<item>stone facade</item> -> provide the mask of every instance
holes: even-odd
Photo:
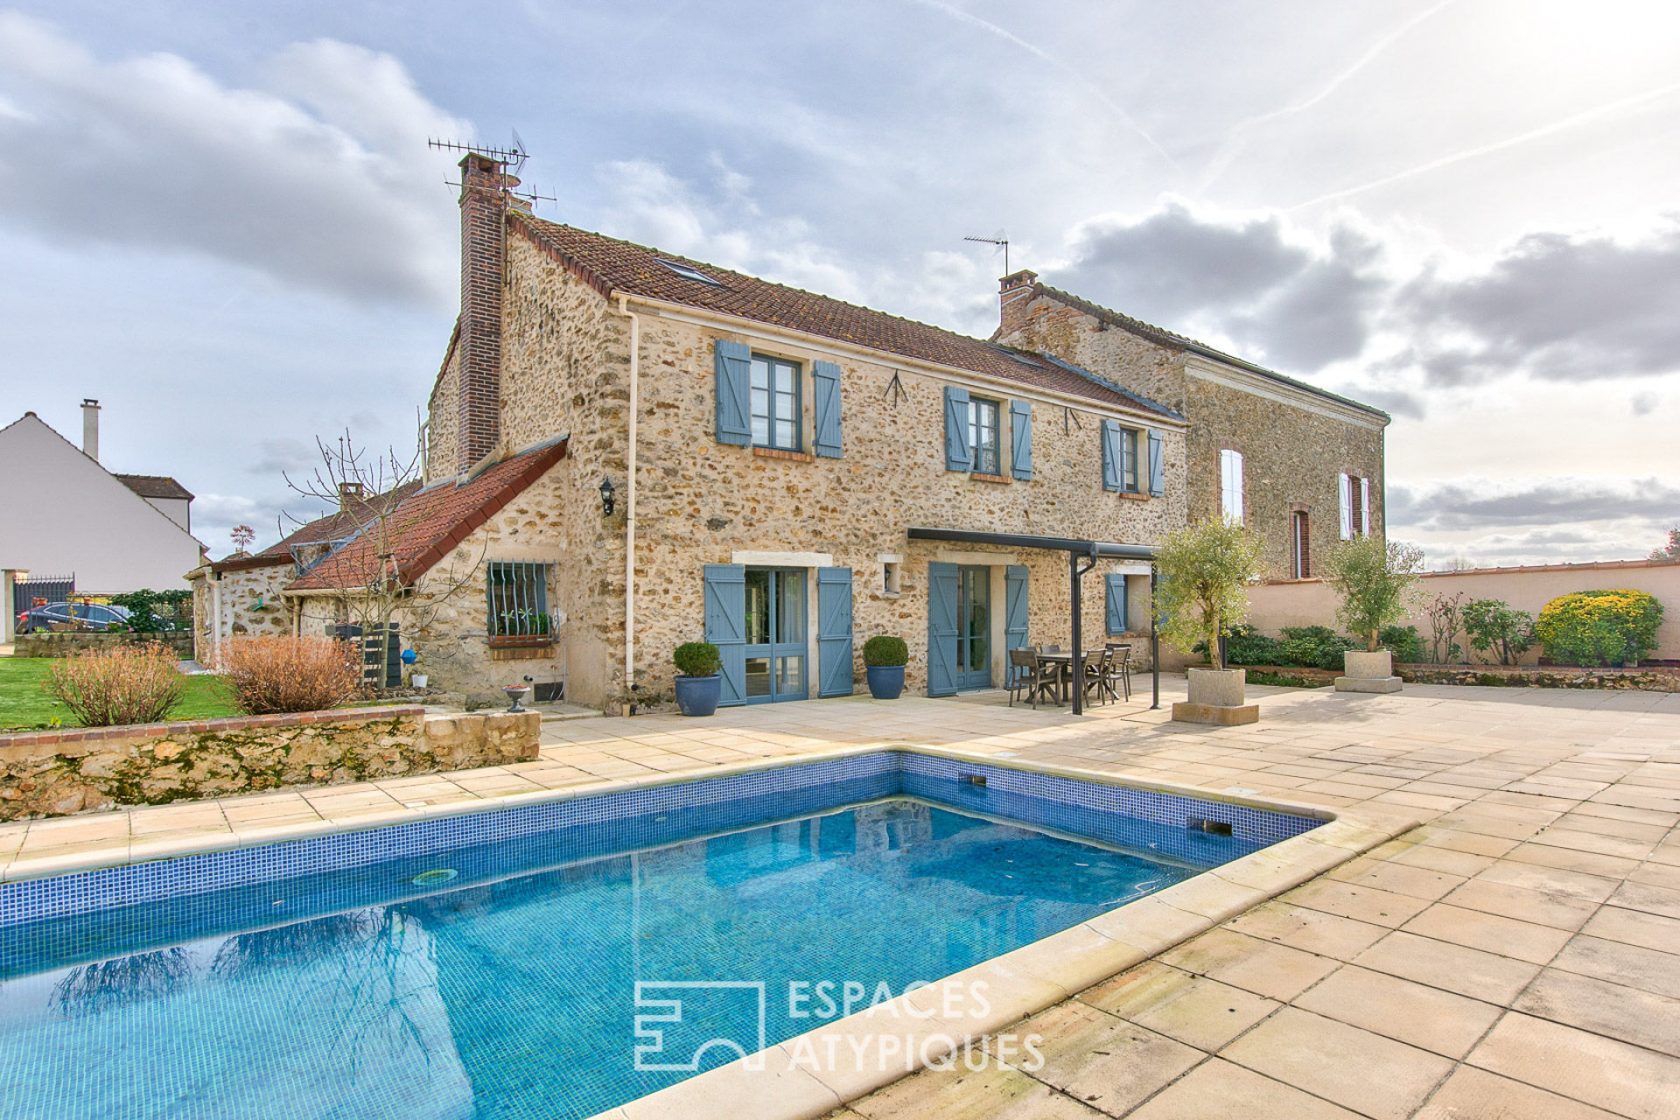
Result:
[[[275,788],[344,783],[481,766],[501,765],[537,757],[540,718],[535,712],[427,716],[421,707],[411,707],[347,710],[110,728],[0,735],[0,820],[15,820],[107,809],[121,805],[160,804]]]
[[[470,580],[436,579],[449,593],[426,602],[431,621],[414,632],[431,685],[475,696],[523,675],[566,680],[568,698],[611,710],[665,700],[672,692],[671,649],[703,635],[703,568],[708,564],[736,562],[853,569],[854,679],[862,681],[862,641],[877,632],[903,635],[911,647],[910,688],[926,688],[927,563],[952,560],[993,565],[997,680],[1002,682],[1003,565],[1028,567],[1031,640],[1066,644],[1070,637],[1068,564],[1065,553],[946,547],[906,540],[912,524],[1149,543],[1186,518],[1183,427],[1153,414],[1108,413],[1130,425],[1158,429],[1164,438],[1165,496],[1106,493],[1101,487],[1100,410],[1093,402],[834,353],[833,344],[764,337],[725,319],[701,324],[631,299],[640,330],[638,423],[635,688],[624,682],[624,568],[627,494],[630,316],[526,237],[508,238],[500,428],[504,453],[569,432],[569,457],[454,552],[455,566],[500,559],[545,560],[553,565],[549,591],[558,640],[549,658],[499,664],[487,646],[482,562]],[[725,337],[798,363],[806,385],[804,426],[810,439],[812,361],[840,358],[844,454],[835,460],[720,444],[714,439],[714,344]],[[944,470],[942,388],[962,382],[976,395],[1033,402],[1033,480],[989,479]],[[438,442],[452,409],[452,361],[447,359],[432,396],[433,473],[450,469]],[[1086,641],[1103,639],[1103,566],[1084,579]],[[1132,617],[1146,630],[1147,576],[1131,578]],[[602,516],[600,479],[614,479],[620,503],[611,517]],[[884,557],[899,566],[897,591],[887,590]],[[814,616],[806,670],[816,667]],[[808,610],[815,610],[815,579],[807,579]]]
[[[1101,374],[1183,413],[1188,419],[1189,517],[1197,520],[1220,512],[1220,451],[1230,449],[1243,453],[1245,523],[1262,539],[1265,576],[1276,580],[1295,576],[1295,513],[1307,514],[1307,572],[1341,540],[1339,477],[1343,473],[1370,480],[1370,533],[1384,535],[1384,416],[1231,362],[1195,352],[1165,332],[1109,313],[1037,283],[1032,273],[1023,271],[1003,280],[998,341],[1030,350],[1044,350]]]
[[[218,572],[208,564],[192,573],[194,631],[192,655],[203,665],[211,668],[217,660],[220,640],[226,637],[287,635],[293,632],[292,608],[282,591],[298,571],[290,561],[252,567],[230,566]]]

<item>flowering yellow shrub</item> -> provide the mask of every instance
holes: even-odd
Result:
[[[1542,610],[1534,629],[1549,659],[1556,664],[1593,665],[1634,665],[1656,647],[1656,632],[1664,615],[1662,605],[1649,593],[1631,589],[1585,591],[1561,596],[1548,603]]]

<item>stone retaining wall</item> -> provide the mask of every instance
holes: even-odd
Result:
[[[193,636],[190,630],[169,632],[137,633],[125,631],[102,632],[98,631],[47,631],[16,635],[13,656],[44,658],[65,657],[85,650],[109,648],[116,645],[158,643],[170,647],[180,659],[193,657]]]
[[[419,705],[0,735],[0,821],[56,816],[128,805],[160,804],[286,787],[331,784],[510,763],[537,757],[540,714],[507,712],[428,715]]]
[[[1619,690],[1640,690],[1664,692],[1680,692],[1680,671],[1669,669],[1625,669],[1552,666],[1491,666],[1395,664],[1394,672],[1408,683]]]

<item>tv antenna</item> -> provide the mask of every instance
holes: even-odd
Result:
[[[961,239],[967,242],[986,243],[1002,249],[1004,258],[1004,274],[1009,275],[1009,241],[1003,231],[999,231],[994,237],[966,236]]]
[[[529,151],[517,130],[513,128],[511,147],[502,147],[429,138],[427,144],[430,149],[464,152],[478,154],[503,163],[516,178],[529,156]],[[534,204],[539,201],[558,202],[557,196],[541,195],[533,188],[523,192],[505,187],[508,193]],[[446,185],[459,187],[459,183],[445,179]]]
[[[518,146],[506,148],[429,138],[426,145],[432,149],[476,153],[504,163],[512,164],[517,167],[522,165],[528,154]]]

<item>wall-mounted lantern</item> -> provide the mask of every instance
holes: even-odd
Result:
[[[603,477],[599,488],[601,497],[603,516],[611,516],[615,508],[615,487],[609,478]]]

